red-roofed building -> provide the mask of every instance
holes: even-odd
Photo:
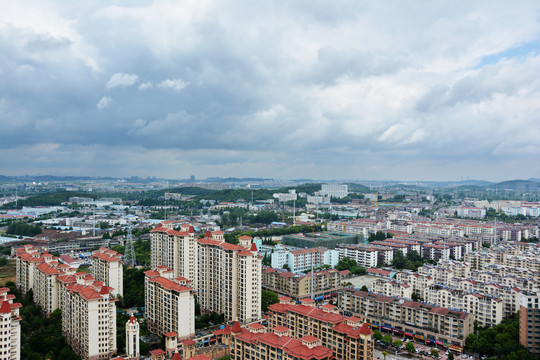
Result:
[[[473,331],[475,316],[458,310],[407,300],[397,297],[392,297],[364,291],[357,291],[345,288],[338,295],[338,302],[343,310],[364,318],[374,326],[379,327],[383,325],[383,330],[404,332],[417,335],[424,339],[428,338],[443,341],[453,345],[464,347],[465,338]]]
[[[174,277],[184,277],[192,281],[192,285],[196,288],[197,274],[196,272],[197,268],[196,262],[197,246],[194,232],[191,224],[180,224],[180,231],[173,230],[173,222],[167,227],[158,227],[152,230],[150,238],[151,242],[151,267],[154,268],[158,266],[166,266],[174,271]]]
[[[110,292],[110,288],[95,280],[91,275],[83,273],[65,274],[56,276],[59,289],[59,306],[62,311],[62,330],[67,342],[82,359],[87,360],[101,358],[109,358],[117,354],[116,339],[116,299]]]
[[[185,339],[195,335],[195,313],[194,292],[191,287],[186,286],[187,280],[181,277],[177,278],[173,278],[174,272],[169,269],[162,267],[158,267],[153,270],[145,271],[145,300],[147,323],[148,329],[155,334],[168,336],[174,333],[178,339]]]
[[[268,323],[271,328],[275,329],[280,326],[286,328],[290,331],[289,335],[295,338],[299,338],[307,343],[313,343],[314,338],[320,339],[322,345],[332,349],[336,358],[345,360],[350,359],[373,359],[374,342],[372,340],[372,334],[367,324],[359,325],[358,318],[349,318],[337,313],[334,307],[329,307],[319,308],[312,306],[279,303],[270,305],[269,310]]]
[[[92,274],[97,280],[101,281],[113,289],[112,292],[115,296],[123,296],[123,276],[122,255],[115,251],[104,247],[102,247],[93,252],[91,257],[92,263]]]
[[[227,321],[238,320],[242,322],[248,322],[259,320],[261,315],[261,260],[256,250],[249,250],[250,248],[225,242],[213,231],[211,239],[206,238],[197,240],[198,248],[197,270],[198,274],[197,292],[198,300],[202,309],[224,314]]]
[[[13,303],[14,295],[8,295],[9,288],[0,288],[0,344],[2,344],[0,348],[0,359],[20,359],[21,353],[20,345],[21,339],[21,333],[20,322],[21,318],[19,314],[19,310],[21,307],[21,303]]]
[[[333,352],[331,349],[321,346],[320,340],[314,337],[308,336],[298,339],[284,335],[280,332],[275,330],[270,333],[256,333],[245,329],[244,331],[233,336],[233,345],[231,348],[231,359],[246,359],[251,358],[259,360],[272,360],[276,359],[287,360],[327,360],[334,359]]]

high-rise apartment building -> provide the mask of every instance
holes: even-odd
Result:
[[[37,249],[31,245],[24,245],[24,246],[16,250],[16,283],[19,290],[24,296],[33,286],[34,281],[33,280],[34,270],[37,265],[44,262],[44,260],[41,255],[42,255]]]
[[[14,295],[8,294],[9,289],[4,287],[0,289],[0,360],[16,360],[20,359],[21,351],[21,347],[20,343],[21,339],[21,335],[19,309],[22,305],[19,303],[13,303]]]
[[[525,292],[521,294],[520,301],[520,327],[519,329],[520,343],[528,349],[532,353],[537,355],[540,354],[540,297],[538,292],[531,292],[525,293]]]
[[[237,320],[245,322],[261,319],[261,259],[258,255],[256,245],[252,242],[249,249],[243,246],[228,243],[221,239],[216,239],[212,233],[212,238],[198,239],[198,271],[197,294],[201,309],[223,313],[228,320]],[[248,245],[249,242],[243,244]]]
[[[73,275],[64,275],[58,276],[59,288],[59,304],[62,311],[62,330],[67,342],[78,355],[84,360],[108,359],[117,353],[116,337],[116,300],[109,291],[110,289],[100,281],[95,280],[93,276],[85,273],[77,273]]]
[[[190,280],[180,277],[174,278],[174,271],[164,266],[158,266],[153,270],[145,271],[145,300],[147,324],[149,330],[154,333],[161,335],[173,333],[180,339],[188,338],[195,334],[195,311],[194,292],[192,288],[188,286]]]
[[[99,249],[93,252],[91,257],[92,261],[92,274],[96,280],[104,282],[107,286],[112,288],[112,293],[116,296],[123,296],[123,276],[122,255],[115,251],[101,246]]]
[[[174,271],[174,277],[184,277],[192,281],[192,286],[196,289],[197,273],[197,244],[193,227],[188,224],[184,224],[180,225],[180,231],[174,230],[172,227],[174,223],[165,221],[156,228],[151,230],[151,267],[164,266]]]

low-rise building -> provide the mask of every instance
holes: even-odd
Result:
[[[311,296],[312,288],[313,283],[313,292],[314,298],[318,300],[335,293],[340,289],[345,277],[349,275],[349,271],[339,271],[335,269],[331,269],[314,272],[312,277],[311,271],[304,274],[295,274],[284,270],[267,267],[263,267],[262,278],[262,284],[263,288],[276,292],[276,293],[290,297],[296,300]]]
[[[368,325],[359,318],[340,315],[336,307],[332,305],[325,305],[320,308],[316,308],[313,301],[307,298],[299,305],[280,302],[269,307],[268,318],[268,327],[281,329],[292,337],[299,339],[306,337],[320,339],[320,344],[333,350],[336,359],[350,360],[354,359],[362,360],[373,359],[374,347],[374,342],[372,338],[372,332]]]
[[[399,333],[408,336],[434,343],[438,341],[461,347],[465,345],[465,338],[473,331],[474,315],[453,309],[425,303],[405,300],[398,297],[391,297],[363,291],[358,291],[346,288],[340,291],[338,298],[339,307],[347,313],[363,317],[374,327]]]

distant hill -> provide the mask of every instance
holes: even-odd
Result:
[[[526,180],[536,182],[540,182],[540,178],[529,178]]]
[[[500,190],[506,189],[510,190],[525,191],[540,191],[540,182],[533,181],[527,180],[511,180],[502,182],[489,186],[489,188],[494,189],[496,188]]]

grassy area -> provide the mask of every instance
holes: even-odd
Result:
[[[16,282],[16,261],[14,260],[10,260],[6,266],[1,266],[0,269],[0,287],[4,287],[6,283],[10,281]]]

